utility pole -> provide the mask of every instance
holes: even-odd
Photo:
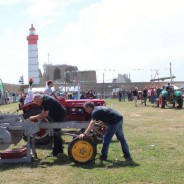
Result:
[[[66,68],[65,66],[64,75],[64,79],[65,91],[65,98],[67,99],[66,86]]]
[[[172,72],[172,68],[171,67],[172,65],[170,61],[170,71],[171,83],[172,86],[172,77],[173,79]]]
[[[104,72],[103,74],[103,86],[104,96],[104,100],[105,98],[105,89],[104,76]]]
[[[48,52],[48,65],[50,62],[50,54]]]

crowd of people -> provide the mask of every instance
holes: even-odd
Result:
[[[15,102],[19,102],[20,99],[22,94],[21,92],[14,91],[10,91],[8,90],[4,92],[4,93],[3,95],[1,89],[0,91],[0,105],[5,104],[14,103]]]
[[[139,90],[136,86],[134,89],[130,89],[126,91],[122,90],[118,91],[117,96],[118,94],[118,100],[121,101],[125,101],[126,98],[129,101],[134,101],[136,108],[137,106],[137,100],[141,100],[141,104],[144,104],[146,106],[147,101],[151,103],[152,104],[154,104],[159,97],[160,94],[162,90],[162,88],[157,86],[153,86],[155,87],[145,87],[141,90]]]
[[[91,89],[90,89],[86,92],[82,91],[80,97],[80,99],[88,99],[93,98],[93,99],[97,98],[97,93]]]

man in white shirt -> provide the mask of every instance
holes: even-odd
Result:
[[[32,86],[30,86],[30,88],[28,90],[26,97],[24,101],[24,105],[33,101],[33,97],[34,93],[32,90]]]
[[[43,93],[49,95],[51,95],[53,93],[52,89],[51,89],[54,85],[52,80],[49,80],[47,83],[47,87],[44,91]]]

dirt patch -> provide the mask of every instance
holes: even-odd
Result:
[[[165,111],[160,111],[158,112],[163,113]]]
[[[180,131],[184,130],[184,126],[174,126],[166,128],[166,130],[171,131]]]
[[[139,117],[143,115],[135,114],[131,114],[132,117]]]

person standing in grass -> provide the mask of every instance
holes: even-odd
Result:
[[[137,107],[138,93],[138,88],[136,86],[135,89],[131,92],[133,93],[133,97],[135,105],[135,107]]]
[[[143,102],[146,107],[147,96],[147,92],[148,93],[147,87],[146,86],[143,90],[143,101],[140,103],[143,104]]]
[[[51,95],[53,93],[52,88],[53,87],[54,87],[53,81],[51,80],[50,79],[47,83],[47,86],[43,93],[49,95]]]
[[[150,97],[150,101],[152,105],[154,103],[154,99],[155,93],[154,88],[151,88]]]
[[[85,102],[83,106],[83,107],[88,114],[91,114],[91,120],[89,124],[87,130],[86,128],[85,132],[79,135],[79,138],[82,139],[87,135],[88,135],[93,128],[94,128],[95,124],[105,124],[107,127],[107,129],[104,135],[103,140],[103,144],[101,152],[100,160],[102,161],[106,161],[107,159],[109,147],[109,145],[111,141],[114,134],[116,135],[121,144],[122,151],[126,160],[130,160],[131,158],[129,150],[129,147],[125,139],[123,131],[123,116],[117,111],[113,109],[102,106],[94,106],[94,103],[90,101],[91,102]]]

